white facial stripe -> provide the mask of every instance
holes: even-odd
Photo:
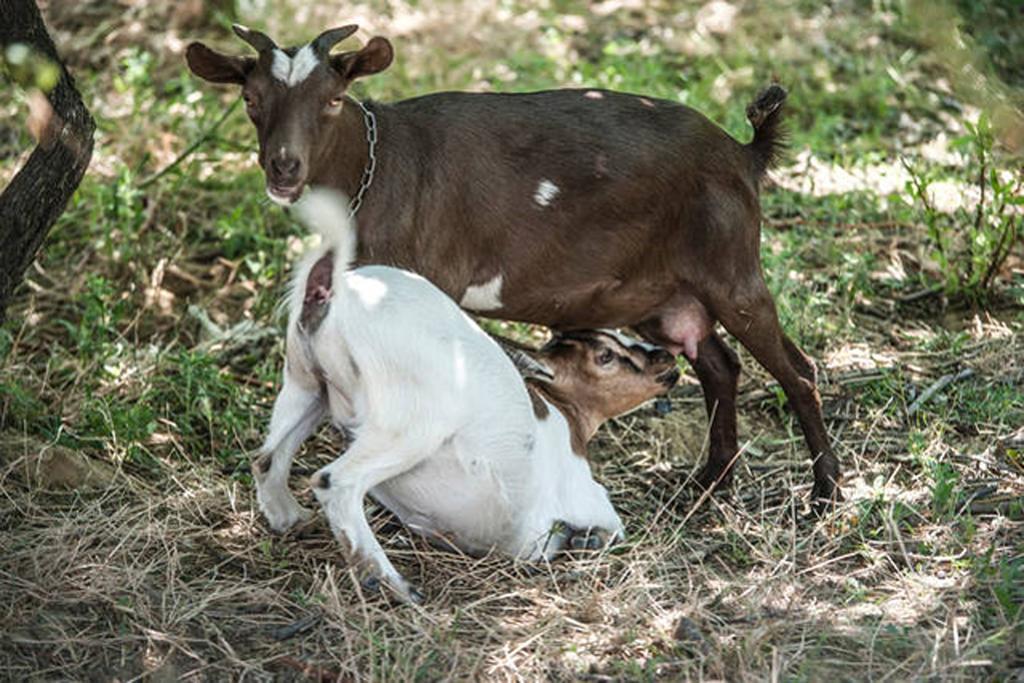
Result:
[[[655,346],[637,339],[632,338],[622,334],[616,330],[603,328],[598,331],[608,336],[613,338],[626,349],[638,348],[646,352],[650,352],[655,350]]]
[[[463,307],[475,311],[490,311],[502,308],[502,303],[500,297],[503,280],[501,273],[483,284],[469,286],[459,304]]]
[[[320,63],[311,45],[307,45],[300,49],[292,60],[291,72],[288,83],[289,86],[293,86],[303,81],[315,68]]]
[[[320,63],[311,45],[306,45],[299,50],[292,59],[285,52],[279,49],[274,50],[271,70],[274,78],[290,87],[297,85],[307,78],[316,67]]]
[[[541,207],[546,207],[553,201],[560,191],[560,188],[551,181],[547,179],[542,179],[538,185],[533,196],[534,202]]]
[[[281,49],[275,49],[273,53],[273,59],[271,71],[275,79],[287,84],[291,70],[291,59]]]

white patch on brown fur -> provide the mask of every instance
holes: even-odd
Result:
[[[294,57],[289,58],[285,52],[279,49],[274,50],[271,70],[274,77],[289,87],[293,87],[304,81],[320,62],[310,45],[306,45],[297,52]]]
[[[500,297],[504,276],[500,273],[492,279],[479,285],[472,285],[467,288],[460,302],[461,307],[474,311],[491,311],[501,309],[503,305]]]
[[[560,192],[560,188],[554,183],[547,179],[542,179],[538,185],[533,196],[534,202],[541,207],[546,207],[551,204]]]
[[[598,331],[612,338],[624,348],[628,350],[637,348],[645,352],[650,352],[658,348],[651,344],[635,338],[628,337],[616,330],[608,328],[603,328]]]

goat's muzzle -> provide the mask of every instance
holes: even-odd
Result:
[[[657,347],[648,352],[648,360],[652,365],[675,366],[675,357],[665,349]]]
[[[292,186],[283,186],[277,185],[271,182],[267,182],[267,192],[271,199],[276,203],[284,205],[290,205],[296,202],[301,196],[303,189],[303,184]]]
[[[680,376],[680,372],[676,364],[674,355],[668,351],[660,347],[654,347],[647,351],[647,356],[648,368],[658,373],[655,377],[656,381],[669,389],[675,386],[678,381]]]
[[[680,372],[677,367],[673,367],[656,377],[656,380],[668,389],[673,388],[677,383],[680,377]]]

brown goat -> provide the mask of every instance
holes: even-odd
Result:
[[[771,85],[746,110],[755,132],[751,143],[740,144],[698,112],[678,103],[604,90],[558,90],[523,94],[441,93],[390,103],[358,103],[345,94],[352,80],[384,70],[393,60],[392,45],[376,36],[360,50],[330,54],[331,47],[357,29],[349,26],[325,32],[305,47],[280,49],[265,34],[235,26],[236,33],[259,51],[258,58],[223,55],[197,42],[189,46],[186,60],[194,73],[210,82],[239,84],[259,140],[259,156],[271,198],[287,206],[309,185],[326,185],[354,197],[353,210],[359,209],[359,261],[398,266],[423,274],[467,309],[493,317],[539,323],[561,331],[629,326],[651,341],[687,357],[701,382],[711,423],[709,459],[696,479],[704,487],[727,485],[737,447],[736,420],[738,358],[713,329],[716,321],[740,341],[782,386],[802,426],[813,460],[815,503],[838,500],[839,469],[823,422],[814,365],[784,334],[761,270],[759,184],[779,151],[779,118],[786,91]]]

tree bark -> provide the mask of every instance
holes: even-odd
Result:
[[[46,96],[49,106],[41,127],[34,131],[38,136],[38,143],[25,164],[0,195],[0,323],[4,320],[8,303],[49,230],[62,213],[81,180],[91,159],[95,123],[75,87],[73,80],[60,59],[36,5],[33,0],[0,0],[0,50],[13,43],[27,44],[36,54],[46,57],[58,67],[60,73],[58,83]]]

